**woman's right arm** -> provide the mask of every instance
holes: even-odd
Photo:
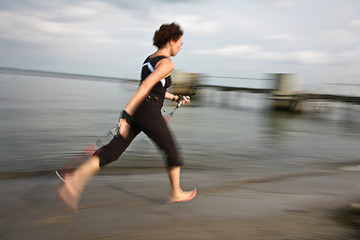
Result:
[[[157,82],[161,80],[170,75],[170,74],[174,68],[174,66],[170,59],[166,58],[160,60],[156,66],[154,71],[146,78],[145,78],[129,100],[124,110],[130,117],[134,114],[139,105],[143,102]],[[121,118],[119,124],[119,133],[125,138],[127,137],[130,127],[128,123],[125,118]]]

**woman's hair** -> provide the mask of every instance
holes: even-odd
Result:
[[[177,23],[172,23],[170,24],[163,24],[155,33],[153,39],[153,45],[159,48],[160,49],[166,45],[170,40],[176,41],[180,39],[180,38],[183,34],[183,32],[179,25],[175,24]]]

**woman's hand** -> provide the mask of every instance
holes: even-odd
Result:
[[[178,102],[182,101],[182,104],[190,103],[190,97],[189,96],[185,96],[179,95],[179,97]]]
[[[119,124],[118,122],[119,129],[119,133],[125,140],[128,136],[130,131],[130,126],[126,120],[127,119],[120,119]]]
[[[121,114],[120,120],[118,124],[119,128],[119,133],[125,140],[128,136],[130,131],[131,126],[130,125],[132,121],[132,116],[130,116],[124,109]]]
[[[181,104],[191,103],[190,102],[190,97],[188,96],[177,95],[172,93],[166,92],[165,94],[165,98],[169,100],[179,102],[177,103],[182,102]]]

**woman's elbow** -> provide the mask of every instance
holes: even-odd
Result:
[[[141,83],[138,88],[138,91],[147,95],[150,91],[152,87],[153,86],[149,86],[151,85],[145,83]]]

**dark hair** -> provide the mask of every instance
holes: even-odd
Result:
[[[155,33],[153,39],[153,45],[159,48],[159,49],[163,47],[171,40],[176,41],[180,39],[180,38],[183,34],[183,32],[179,25],[175,24],[177,23],[172,23],[170,24],[163,24]]]

